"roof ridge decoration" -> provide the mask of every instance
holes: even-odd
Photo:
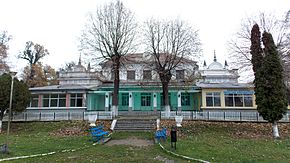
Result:
[[[216,51],[214,49],[214,62],[217,62],[216,55]]]

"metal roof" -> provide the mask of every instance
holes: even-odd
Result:
[[[197,87],[204,88],[253,88],[255,87],[251,84],[245,83],[201,83],[197,84]]]

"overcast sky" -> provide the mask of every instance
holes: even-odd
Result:
[[[51,53],[42,62],[50,65],[57,69],[66,63],[72,61],[77,61],[80,54],[78,50],[79,41],[78,39],[84,26],[89,11],[94,11],[96,7],[110,1],[106,0],[1,0],[0,21],[0,30],[6,30],[13,38],[9,44],[10,48],[9,52],[11,56],[9,61],[13,70],[19,71],[25,66],[26,62],[15,58],[25,47],[25,42],[30,41],[43,45]],[[217,60],[224,64],[224,59],[228,59],[227,43],[240,28],[241,19],[263,12],[271,13],[280,17],[290,9],[290,0],[123,0],[125,6],[134,12],[140,24],[149,18],[153,17],[158,18],[180,18],[186,21],[199,31],[199,35],[202,43],[203,53],[204,58],[199,59],[201,60],[205,59],[209,64],[213,58],[213,51],[216,50]]]

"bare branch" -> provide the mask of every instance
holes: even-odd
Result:
[[[252,71],[250,67],[251,67],[250,40],[251,29],[254,24],[258,24],[262,31],[268,32],[272,34],[277,47],[284,66],[284,71],[287,72],[287,65],[290,59],[289,56],[290,42],[289,31],[290,33],[289,18],[289,12],[287,13],[284,19],[279,19],[275,17],[275,16],[271,14],[261,13],[257,16],[249,17],[241,21],[241,29],[236,34],[233,39],[228,42],[230,53],[230,57],[233,63],[242,71]]]

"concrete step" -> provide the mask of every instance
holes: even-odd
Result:
[[[116,131],[153,131],[155,129],[156,121],[157,120],[149,119],[151,120],[139,119],[118,119],[116,125],[114,129]]]

